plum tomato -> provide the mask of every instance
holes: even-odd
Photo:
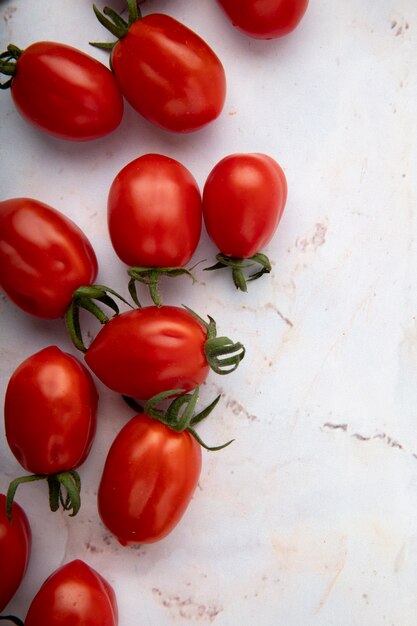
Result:
[[[226,89],[225,73],[221,62],[207,43],[194,32],[181,23],[167,15],[155,13],[140,18],[136,0],[128,0],[129,12],[129,24],[121,22],[121,18],[113,11],[105,13],[110,17],[114,16],[115,20],[111,21],[95,8],[96,15],[101,23],[120,39],[115,45],[111,44],[111,66],[121,91],[133,108],[149,121],[166,130],[183,133],[198,130],[217,118],[220,114],[224,104]],[[109,48],[106,44],[92,44],[101,47]]]
[[[115,594],[109,583],[96,571],[81,560],[74,560],[56,570],[43,584],[31,603],[25,622],[25,626],[118,626],[118,608]]]
[[[69,219],[51,207],[37,200],[28,198],[14,198],[0,202],[0,286],[17,306],[32,315],[46,319],[53,319],[63,316],[71,301],[73,293],[78,287],[91,284],[95,279],[97,272],[97,260],[92,246],[82,231]]]
[[[271,39],[280,37],[286,35],[291,32],[296,28],[306,12],[309,0],[218,0],[235,27],[247,35],[259,39]]]
[[[285,175],[279,164],[268,155],[256,153],[231,154],[224,158],[213,168],[206,181],[203,193],[203,216],[208,234],[220,251],[217,264],[207,269],[231,268],[236,287],[246,291],[246,280],[243,275],[242,268],[250,266],[250,261],[261,264],[261,270],[249,276],[250,281],[271,270],[268,258],[259,251],[272,239],[281,218],[287,198],[287,185]]]
[[[17,502],[14,502],[12,508],[12,523],[8,518],[6,511],[6,496],[0,493],[0,608],[0,612],[4,609],[16,592],[25,574],[29,561],[31,549],[31,531],[28,519],[24,511]]]
[[[84,365],[73,356],[63,352],[57,346],[49,346],[28,358],[20,364],[11,377],[6,390],[4,413],[6,439],[13,454],[19,463],[28,471],[40,478],[48,478],[49,487],[56,490],[61,484],[66,490],[68,482],[66,477],[84,462],[90,451],[96,429],[96,418],[98,395],[91,375]],[[27,477],[13,481],[13,490],[9,494],[12,500],[13,492],[20,482],[25,482]],[[54,476],[58,477],[58,485],[53,481]]]
[[[139,399],[146,400],[163,391],[182,388],[185,392],[193,389],[204,381],[207,377],[210,367],[218,374],[227,374],[236,369],[245,352],[242,344],[233,342],[225,337],[216,337],[216,324],[211,318],[208,324],[189,311],[182,308],[167,306],[160,307],[150,306],[123,313],[111,319],[101,330],[85,353],[85,361],[97,377],[109,388],[124,395]]]
[[[0,73],[11,75],[11,79],[2,87],[10,86],[12,98],[17,109],[24,119],[32,125],[56,137],[69,140],[80,141],[92,140],[108,134],[116,129],[121,121],[123,113],[123,99],[113,75],[106,66],[79,50],[64,44],[44,41],[32,44],[23,51],[13,45],[9,46],[7,51],[0,57]]]

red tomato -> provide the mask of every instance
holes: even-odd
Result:
[[[78,467],[86,458],[90,450],[96,429],[96,415],[98,396],[90,373],[76,358],[63,352],[54,345],[44,349],[25,360],[12,375],[6,391],[4,412],[6,437],[11,450],[18,461],[25,469],[34,474],[53,474]]]
[[[116,253],[123,262],[130,266],[161,267],[183,266],[189,261],[197,246],[200,237],[202,218],[201,196],[196,181],[188,170],[177,161],[162,155],[154,154],[147,154],[131,162],[122,169],[116,177],[110,189],[108,201],[108,223],[111,240]]]
[[[16,53],[15,73],[11,85],[12,98],[17,109],[24,119],[34,126],[59,138],[81,141],[94,139],[104,136],[116,129],[121,120],[123,112],[123,100],[113,75],[104,65],[79,50],[63,44],[50,42],[39,42],[31,45],[21,53]]]
[[[97,572],[81,560],[74,560],[55,571],[44,583],[31,603],[25,622],[25,626],[117,626],[118,622],[118,611],[115,593],[107,581]]]
[[[173,530],[183,515],[196,488],[201,469],[201,447],[187,431],[175,432],[165,425],[143,413],[132,418],[122,429],[110,448],[104,469],[98,493],[98,503],[99,513],[104,524],[117,538],[122,545],[133,543],[150,543],[160,540]]]
[[[223,107],[226,89],[225,73],[221,62],[204,40],[191,30],[171,17],[161,14],[152,14],[135,21],[118,43],[114,46],[111,57],[111,65],[121,91],[133,108],[151,122],[167,130],[178,132],[190,132],[201,128],[218,117]]]
[[[206,329],[195,317],[184,309],[168,306],[159,308],[152,306],[126,312],[111,319],[101,330],[85,354],[85,360],[96,376],[109,388],[119,393],[132,397],[146,400],[163,391],[174,389],[191,390],[203,382],[208,375],[209,367],[204,350],[207,337]]]
[[[277,162],[265,154],[233,154],[220,161],[209,174],[203,193],[203,214],[208,234],[223,254],[234,258],[250,258],[262,249],[271,239],[278,225],[284,209],[287,195],[287,187],[285,175]]]
[[[6,514],[6,496],[0,493],[0,604],[0,612],[4,609],[11,599],[17,590],[25,574],[29,560],[31,548],[31,529],[26,515],[22,508],[15,502],[12,504],[12,524],[9,520]]]
[[[27,198],[16,198],[0,202],[0,285],[15,304],[30,314],[47,319],[57,318],[63,316],[71,301],[73,293],[78,287],[91,284],[95,279],[97,272],[97,260],[90,243],[81,230],[69,219],[51,207],[36,200]]]
[[[260,39],[270,39],[280,37],[286,35],[295,29],[306,12],[309,0],[217,0],[221,5],[231,20],[234,26],[249,36]]]

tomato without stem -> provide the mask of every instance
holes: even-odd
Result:
[[[113,48],[111,56],[111,66],[121,91],[133,108],[151,122],[164,129],[176,132],[188,132],[200,129],[218,117],[224,105],[226,86],[225,74],[221,62],[207,43],[194,32],[170,16],[161,14],[150,14],[138,20],[135,10],[136,3],[129,1],[130,13],[129,25],[116,29],[96,9],[96,15],[105,26],[120,38]]]
[[[123,112],[123,100],[113,75],[103,64],[73,47],[53,42],[38,42],[21,51],[14,46],[9,46],[11,56],[0,61],[0,72],[12,73],[11,92],[15,106],[24,119],[34,126],[52,135],[60,138],[81,141],[99,138],[115,130],[121,121]]]
[[[69,219],[48,205],[30,198],[15,198],[0,202],[0,285],[13,302],[28,313],[46,319],[53,319],[63,316],[71,301],[73,292],[79,287],[93,282],[97,273],[97,260],[91,244],[81,230]]]
[[[63,566],[54,572],[44,583],[31,603],[25,622],[25,626],[85,626],[118,626],[118,610],[115,594],[109,583],[97,572],[81,560],[75,560]]]
[[[168,427],[145,414],[141,414],[134,417],[125,425],[111,446],[105,465],[98,493],[98,505],[100,517],[105,525],[117,538],[122,545],[133,543],[150,543],[160,540],[173,530],[183,515],[196,488],[201,469],[201,447],[188,431],[175,432]]]
[[[235,27],[247,35],[259,39],[271,39],[280,37],[286,35],[294,30],[298,25],[307,10],[308,0],[218,0]]]
[[[208,234],[221,252],[218,265],[208,269],[218,269],[223,261],[235,269],[246,266],[238,260],[249,259],[264,263],[263,269],[251,278],[256,278],[265,271],[270,271],[268,259],[262,255],[263,259],[257,256],[261,249],[268,244],[274,234],[283,213],[287,196],[287,185],[285,175],[278,163],[267,155],[255,153],[228,155],[216,165],[208,176],[203,193],[203,215]],[[240,289],[245,285],[236,284]]]
[[[10,601],[17,590],[24,576],[29,562],[31,547],[31,531],[28,519],[22,508],[14,501],[12,508],[12,522],[9,521],[6,512],[6,496],[0,493],[0,608],[1,612]]]

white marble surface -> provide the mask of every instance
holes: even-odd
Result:
[[[200,485],[182,523],[165,541],[149,546],[122,548],[106,531],[97,517],[95,495],[107,448],[131,412],[119,399],[99,385],[101,396],[98,434],[90,457],[81,470],[84,487],[82,510],[76,519],[48,511],[44,484],[22,486],[18,498],[30,517],[34,542],[28,575],[8,609],[22,616],[43,579],[62,563],[80,556],[110,580],[118,595],[121,626],[213,623],[217,626],[414,626],[417,621],[417,233],[416,229],[417,5],[414,0],[350,0],[346,2],[314,0],[297,32],[285,39],[269,42],[252,41],[233,30],[213,0],[147,0],[143,12],[165,10],[203,35],[223,60],[228,76],[228,97],[220,120],[197,134],[178,136],[154,129],[127,106],[123,124],[112,136],[88,144],[72,144],[49,138],[28,127],[15,112],[8,93],[0,93],[1,197],[28,196],[43,200],[75,219],[92,241],[100,261],[99,281],[119,288],[125,281],[124,268],[110,249],[105,217],[106,192],[121,166],[145,152],[160,152],[181,160],[203,185],[208,172],[221,157],[236,151],[264,151],[282,163],[290,185],[287,207],[277,235],[266,251],[274,262],[273,274],[251,285],[249,294],[235,293],[225,274],[207,275],[199,271],[197,284],[165,285],[165,300],[213,314],[222,332],[247,343],[247,357],[236,374],[223,379],[212,374],[201,394],[204,401],[220,390],[224,398],[212,419],[199,430],[210,443],[236,437],[236,443],[221,453],[205,453]],[[0,33],[3,49],[9,41],[23,47],[39,39],[62,40],[104,60],[106,55],[89,47],[87,41],[104,37],[87,0],[43,1],[3,0],[0,4]],[[61,321],[45,322],[31,318],[0,298],[1,397],[13,370],[26,356],[54,342],[71,352]],[[0,435],[0,490],[21,471]],[[212,257],[216,251],[204,234],[195,260]]]

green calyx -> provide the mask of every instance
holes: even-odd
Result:
[[[94,316],[102,324],[107,323],[110,319],[97,302],[101,303],[108,307],[114,312],[114,316],[119,314],[119,308],[113,297],[117,298],[133,309],[132,305],[119,294],[112,289],[108,287],[100,285],[80,286],[74,293],[70,304],[65,315],[65,321],[69,335],[75,347],[79,350],[85,353],[87,350],[83,340],[79,317],[80,313],[80,308],[86,310]]]
[[[137,0],[127,0],[128,14],[128,21],[124,20],[118,13],[109,7],[105,7],[102,12],[93,4],[93,10],[99,22],[111,33],[119,40],[125,37],[131,25],[135,22],[142,18],[141,16]],[[90,42],[90,45],[102,49],[111,51],[118,41],[114,41],[116,42],[108,43]]]
[[[158,288],[159,280],[163,277],[174,278],[182,275],[186,275],[190,277],[194,284],[195,280],[192,271],[182,267],[133,267],[128,270],[128,274],[130,277],[128,288],[133,301],[135,302],[138,307],[141,307],[138,297],[136,287],[136,281],[148,286],[152,300],[156,306],[160,307],[163,303]]]
[[[24,626],[24,622],[17,617],[12,615],[0,615],[0,621],[7,621],[12,622],[12,623],[17,625],[18,626]]]
[[[10,77],[8,80],[3,83],[0,83],[0,89],[6,89],[10,88],[14,78],[16,71],[17,61],[23,52],[23,51],[13,44],[9,44],[6,51],[0,54],[0,73]]]
[[[216,373],[220,375],[226,375],[235,371],[244,357],[246,352],[244,345],[239,342],[233,342],[229,337],[217,337],[217,326],[215,321],[212,317],[208,316],[209,322],[207,322],[187,306],[183,305],[184,308],[196,318],[199,322],[203,324],[207,332],[207,338],[204,348],[206,359],[211,369]]]
[[[196,387],[192,393],[185,394],[183,389],[175,389],[159,393],[147,401],[144,408],[144,412],[150,417],[159,421],[176,432],[188,431],[202,447],[210,451],[218,451],[230,445],[234,440],[233,439],[221,445],[212,447],[205,444],[194,429],[194,427],[208,416],[219,402],[221,395],[217,396],[211,404],[201,411],[194,415],[194,411],[198,400],[199,392],[199,387]],[[158,403],[177,395],[165,411],[157,408]]]
[[[78,473],[74,470],[67,471],[49,475],[37,474],[20,477],[11,482],[8,489],[6,499],[6,510],[9,521],[12,522],[12,506],[16,491],[20,484],[42,480],[47,480],[49,491],[49,502],[51,511],[55,512],[61,507],[66,511],[71,511],[70,516],[75,516],[79,511],[81,504],[80,494],[81,488],[81,481]]]
[[[227,268],[231,269],[234,283],[236,288],[247,293],[247,282],[255,280],[267,273],[271,273],[271,264],[267,256],[262,253],[258,253],[250,257],[245,259],[227,256],[221,253],[216,254],[217,263],[209,267],[205,268],[205,271],[210,271]],[[251,268],[257,265],[261,268],[245,277],[243,270]]]

